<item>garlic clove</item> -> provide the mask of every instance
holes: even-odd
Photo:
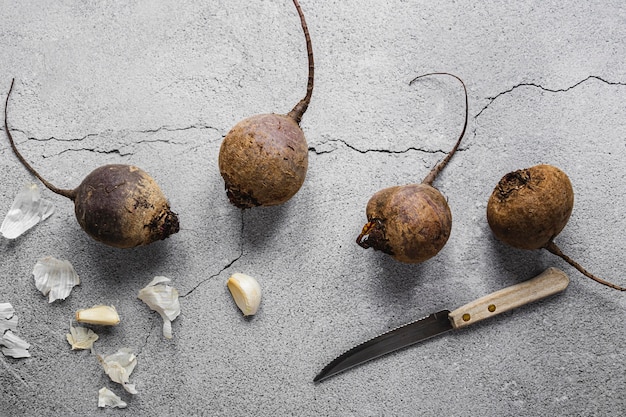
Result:
[[[98,407],[104,407],[106,406],[120,408],[127,408],[127,403],[121,400],[121,398],[105,387],[104,387],[99,390]]]
[[[125,348],[121,348],[116,353],[103,357],[99,355],[97,357],[103,367],[105,373],[109,376],[111,380],[122,385],[126,391],[132,394],[137,394],[134,384],[129,384],[129,378],[137,363],[137,359],[130,349]]]
[[[80,284],[80,280],[71,263],[66,260],[60,260],[49,256],[39,260],[34,267],[33,272],[36,287],[44,296],[49,295],[49,303],[59,299],[63,300],[68,297],[71,292],[73,287]]]
[[[76,313],[76,321],[80,323],[84,323],[98,325],[106,325],[110,326],[119,324],[120,320],[119,316],[114,306],[98,305],[91,308],[79,310]]]
[[[25,358],[31,356],[28,350],[31,345],[16,335],[10,330],[7,330],[3,335],[0,341],[0,345],[3,345],[2,351],[5,356],[11,356],[15,358]]]
[[[260,286],[255,278],[242,273],[235,273],[227,280],[227,286],[236,304],[245,316],[255,315],[258,310],[261,299],[261,290]]]
[[[27,184],[17,195],[14,200],[0,227],[0,232],[6,239],[14,239],[18,237],[26,231],[47,218],[55,211],[52,202],[41,198],[39,189],[36,184]]]
[[[139,291],[138,298],[149,306],[153,310],[159,313],[163,320],[163,334],[166,339],[172,339],[172,334],[171,323],[180,313],[179,292],[174,288],[164,283],[170,282],[170,279],[163,276],[156,276],[148,285]]]
[[[94,342],[98,340],[99,336],[94,332],[90,329],[83,327],[78,326],[74,327],[70,324],[70,333],[66,335],[67,341],[72,346],[72,350],[93,349]]]

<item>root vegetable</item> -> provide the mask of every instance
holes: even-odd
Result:
[[[296,194],[304,182],[308,166],[308,145],[299,123],[311,100],[314,80],[314,65],[311,41],[304,15],[297,0],[293,0],[300,19],[305,38],[308,57],[308,78],[306,94],[288,114],[260,114],[242,120],[231,129],[222,142],[219,154],[219,169],[224,180],[228,198],[232,204],[240,208],[249,208],[257,206],[272,206],[284,203]]]
[[[121,248],[127,248],[150,244],[155,241],[164,239],[179,231],[179,223],[177,215],[171,211],[167,199],[153,178],[136,166],[116,164],[101,166],[90,173],[76,189],[60,189],[45,180],[24,158],[17,149],[8,126],[7,107],[15,80],[13,80],[6,99],[4,117],[5,130],[12,149],[21,163],[51,191],[68,198],[74,202],[76,218],[83,230],[94,239],[110,246]]]
[[[501,179],[490,196],[487,207],[487,218],[489,226],[497,239],[516,248],[531,250],[543,248],[560,257],[588,277],[600,283],[621,291],[626,291],[626,289],[601,279],[590,273],[579,264],[564,254],[553,241],[566,225],[572,212],[574,201],[574,192],[568,176],[560,169],[552,165],[543,164],[508,173]]]
[[[465,84],[458,76],[446,73],[431,73],[419,76],[412,80],[409,85],[423,77],[435,75],[446,75],[454,77],[461,82],[465,95],[465,120],[463,129],[451,152],[439,163],[435,166],[421,183],[390,187],[379,191],[370,198],[366,208],[367,222],[357,238],[357,243],[364,248],[374,248],[392,256],[396,260],[406,263],[421,263],[435,256],[445,245],[450,235],[452,223],[451,211],[445,197],[432,185],[435,179],[456,152],[465,133],[468,120],[468,98]]]

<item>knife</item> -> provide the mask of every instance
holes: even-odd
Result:
[[[447,310],[440,311],[382,334],[352,348],[342,354],[332,361],[314,378],[314,382],[318,382],[368,361],[449,331],[462,328],[482,320],[563,291],[569,285],[569,278],[564,272],[554,267],[550,267],[540,274],[529,280],[500,290],[471,302],[451,312]]]

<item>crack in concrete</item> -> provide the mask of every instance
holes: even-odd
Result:
[[[554,89],[548,88],[536,83],[520,83],[507,90],[503,91],[492,97],[486,97],[490,101],[473,117],[474,121],[495,102],[500,97],[511,93],[518,88],[528,87],[537,88],[543,91],[554,93],[558,93],[567,92],[590,80],[596,80],[609,85],[615,85],[626,86],[626,83],[609,81],[601,77],[593,75],[591,75],[583,79],[568,87],[559,89]]]
[[[234,265],[237,261],[243,257],[244,253],[244,225],[245,227],[244,218],[244,208],[241,211],[241,221],[240,236],[239,253],[235,258],[231,260],[223,267],[216,273],[204,279],[199,282],[185,294],[179,295],[179,298],[185,298],[191,294],[203,284],[220,275],[225,271]]]
[[[93,148],[80,148],[76,149],[67,149],[60,152],[56,154],[50,155],[42,155],[43,159],[59,156],[67,152],[92,152],[102,154],[117,154],[123,157],[130,156],[134,154],[131,152],[123,153],[120,149],[104,150],[100,150]]]
[[[407,153],[413,151],[427,153],[431,154],[442,153],[447,153],[447,151],[441,150],[434,150],[415,147],[411,147],[404,149],[395,151],[388,149],[378,149],[374,148],[368,149],[360,149],[341,139],[333,139],[321,143],[317,146],[321,146],[330,143],[340,143],[349,149],[356,151],[356,152],[364,154],[372,152],[376,153],[397,154],[402,154]],[[325,150],[319,150],[314,146],[310,146],[308,150],[318,155],[331,153],[337,150],[335,149]],[[460,152],[463,149],[459,149]]]
[[[135,133],[146,134],[157,133],[162,131],[171,132],[176,132],[196,129],[201,130],[213,130],[220,133],[220,129],[216,128],[216,127],[204,124],[195,124],[190,126],[180,127],[176,127],[162,126],[154,129],[134,130],[123,130],[120,132],[129,133]],[[112,131],[108,130],[104,132],[96,133],[89,133],[81,137],[71,138],[60,138],[53,136],[42,138],[40,138],[29,136],[27,132],[18,128],[10,128],[11,131],[20,133],[27,137],[27,140],[42,142],[52,141],[67,142],[78,142],[86,140],[90,138],[102,136],[106,134],[110,135]],[[144,140],[133,143],[135,144],[142,143],[159,142],[181,144],[180,142],[174,142],[166,140],[151,140],[153,141]],[[0,130],[4,130],[4,128],[0,128]]]

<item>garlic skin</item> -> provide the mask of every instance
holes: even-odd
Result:
[[[103,357],[99,355],[97,357],[103,368],[105,373],[109,376],[111,380],[120,384],[124,387],[125,390],[131,394],[138,394],[134,384],[129,384],[129,378],[137,363],[137,359],[131,349],[121,348],[116,353]]]
[[[0,335],[4,334],[5,330],[16,330],[18,321],[18,317],[14,314],[15,310],[10,303],[0,303]]]
[[[113,326],[119,324],[120,318],[114,306],[101,305],[97,305],[91,308],[79,310],[76,313],[76,322],[83,323],[99,325]]]
[[[17,327],[18,319],[14,309],[10,303],[0,303],[0,346],[3,346],[2,351],[5,356],[10,356],[16,358],[26,358],[31,356],[27,349],[31,346],[28,343],[13,333]]]
[[[242,312],[244,316],[248,316],[256,314],[260,305],[261,299],[261,289],[259,284],[255,278],[242,273],[235,273],[227,280],[227,286],[236,304]]]
[[[121,398],[105,387],[99,389],[98,406],[102,408],[107,406],[117,408],[127,408],[127,403],[121,400]]]
[[[146,304],[153,310],[159,313],[163,320],[163,334],[166,339],[172,339],[172,333],[171,322],[180,315],[179,293],[176,289],[163,283],[172,281],[168,278],[163,276],[156,276],[148,285],[139,291],[138,298]]]
[[[72,350],[76,350],[93,349],[94,342],[98,340],[99,336],[94,332],[90,329],[83,327],[73,327],[70,322],[70,333],[66,334],[66,338],[68,342],[71,346]]]
[[[66,260],[60,260],[49,256],[41,259],[37,262],[32,272],[34,276],[36,288],[44,295],[49,297],[49,304],[58,299],[63,300],[69,296],[73,287],[80,284],[80,280],[71,263]]]
[[[6,239],[15,239],[40,222],[48,218],[55,211],[52,202],[41,198],[39,189],[36,184],[26,184],[15,198],[0,227],[0,232]]]
[[[31,345],[16,335],[10,330],[7,330],[4,334],[0,341],[0,345],[4,346],[2,349],[3,354],[6,356],[11,356],[15,358],[26,358],[31,356],[28,350]]]

